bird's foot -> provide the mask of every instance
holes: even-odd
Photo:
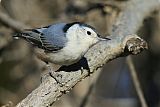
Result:
[[[58,84],[61,86],[65,85],[64,84],[60,82],[58,78],[60,77],[61,79],[62,77],[63,76],[55,72],[49,72],[49,74],[53,79],[54,77],[54,79],[57,83]]]
[[[62,78],[62,75],[57,72],[55,71],[57,70],[53,70],[51,66],[48,64],[47,65],[48,69],[49,67],[49,76],[53,78],[54,78],[54,80],[58,83],[56,84],[60,84],[60,86],[64,86],[63,85],[60,81],[59,79]]]

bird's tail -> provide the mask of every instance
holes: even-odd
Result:
[[[26,38],[26,33],[19,32],[19,33],[14,34],[13,37],[14,39],[25,38]]]
[[[13,38],[17,39],[21,39],[21,38],[31,43],[32,45],[37,46],[40,48],[42,48],[42,44],[40,39],[40,35],[34,32],[30,31],[23,31],[25,32],[20,32],[14,35],[13,34]]]

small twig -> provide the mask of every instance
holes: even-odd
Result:
[[[1,11],[0,12],[0,22],[1,22],[5,25],[12,28],[13,30],[18,31],[18,32],[24,30],[22,29],[30,28],[30,27],[22,23],[20,23],[20,22],[13,19],[7,14]]]
[[[141,104],[141,107],[148,107],[148,105],[147,104],[144,96],[143,93],[140,83],[139,79],[138,78],[137,71],[136,73],[135,67],[132,60],[131,56],[128,56],[127,59],[127,63],[129,67],[130,71],[129,69],[130,73],[131,77],[132,77],[133,83],[135,87],[137,94]]]
[[[92,75],[94,76],[90,79],[92,79],[89,87],[88,88],[88,89],[84,97],[81,102],[79,107],[86,107],[89,101],[89,99],[92,94],[94,89],[95,89],[95,85],[100,75],[102,70],[97,71],[99,72],[94,72],[96,73]]]
[[[90,84],[90,85],[87,91],[87,92],[81,102],[79,107],[86,107],[86,106],[88,103],[90,96],[93,91],[94,87],[94,83]]]

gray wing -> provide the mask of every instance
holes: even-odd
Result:
[[[18,33],[15,37],[19,37],[23,38],[28,41],[34,45],[47,51],[57,51],[63,48],[65,45],[67,41],[67,39],[65,35],[65,31],[64,33],[63,29],[66,24],[64,23],[58,23],[60,24],[56,24],[41,28],[27,30],[22,33]]]

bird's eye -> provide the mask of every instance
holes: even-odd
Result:
[[[91,35],[91,32],[89,31],[86,32],[88,33],[86,34]]]

